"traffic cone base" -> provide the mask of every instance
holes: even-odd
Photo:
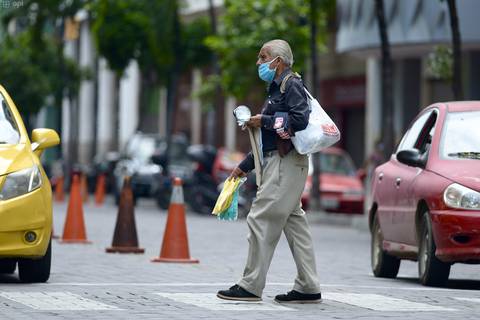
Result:
[[[108,247],[110,248],[106,248],[106,252],[109,253],[130,253],[143,254],[145,250],[144,248],[134,247]]]
[[[76,243],[83,244],[90,244],[93,242],[88,240],[82,239],[61,239],[59,242],[59,243],[72,244]]]
[[[157,262],[176,263],[199,263],[199,260],[197,259],[190,259],[192,258],[186,259],[181,259],[167,258],[157,257],[152,259],[151,258],[151,262]]]

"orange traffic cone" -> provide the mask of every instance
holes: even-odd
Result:
[[[86,174],[81,174],[81,191],[82,201],[85,203],[87,203],[89,199],[88,184]]]
[[[111,253],[144,253],[144,248],[139,248],[138,243],[134,213],[133,196],[130,183],[130,177],[125,177],[123,186],[120,197],[119,207],[115,229],[112,243],[112,247],[106,249],[106,252]]]
[[[57,178],[57,181],[55,187],[55,201],[58,202],[63,202],[64,200],[64,178],[65,177],[61,176]]]
[[[100,174],[97,179],[97,182],[95,192],[95,204],[98,206],[102,205],[104,203],[105,193],[105,174]]]
[[[160,256],[151,260],[153,262],[163,262],[186,263],[198,263],[199,261],[190,257],[189,250],[187,232],[185,218],[185,209],[182,185],[182,180],[179,178],[174,178],[174,185],[169,208],[167,220]]]
[[[84,220],[83,215],[83,211],[80,187],[80,183],[79,178],[77,173],[73,177],[67,213],[61,243],[92,243],[86,239],[86,234]]]

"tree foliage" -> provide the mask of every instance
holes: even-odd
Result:
[[[308,25],[309,7],[308,2],[301,0],[247,0],[241,1],[225,0],[225,13],[220,18],[220,27],[218,36],[209,37],[206,44],[219,54],[221,70],[221,81],[224,91],[238,98],[244,98],[252,88],[261,84],[257,74],[257,68],[255,64],[257,54],[262,44],[269,40],[278,38],[286,40],[291,46],[294,53],[295,64],[294,68],[299,71],[304,70],[309,51],[309,29]],[[319,16],[319,38],[317,42],[324,49],[325,38],[326,14],[324,10]]]
[[[94,21],[92,29],[99,54],[106,58],[111,69],[115,71],[117,75],[121,75],[132,59],[140,57],[140,50],[142,45],[148,37],[147,32],[149,25],[148,20],[142,13],[142,1],[130,0],[119,1],[113,0],[98,0],[92,6],[92,10]]]
[[[14,36],[7,36],[4,42],[0,43],[0,76],[1,82],[7,89],[14,98],[22,113],[36,113],[41,107],[45,105],[48,97],[54,95],[57,90],[64,90],[66,94],[71,94],[78,91],[79,84],[82,77],[87,77],[87,71],[79,69],[74,61],[58,55],[54,39],[47,35],[43,35],[42,41],[44,48],[43,52],[39,52],[34,49],[32,35],[28,30]],[[62,71],[65,76],[63,79],[59,75]]]
[[[46,103],[46,99],[52,96],[57,98],[56,105],[58,107],[64,94],[71,95],[77,92],[82,78],[89,77],[89,69],[80,69],[74,61],[65,57],[63,53],[62,36],[62,19],[74,15],[88,0],[24,0],[23,5],[13,8],[3,15],[2,22],[5,26],[14,18],[21,32],[9,35],[5,39],[0,45],[0,79],[14,97],[22,112],[35,113]]]
[[[111,68],[116,71],[121,73],[128,64],[131,59],[137,59],[142,72],[153,74],[154,82],[165,83],[176,59],[181,59],[183,70],[193,66],[205,65],[210,60],[210,50],[203,42],[208,33],[208,21],[203,17],[183,24],[181,30],[181,39],[176,39],[174,30],[175,16],[177,12],[177,1],[165,0],[126,0],[122,1],[110,0],[99,0],[92,7],[92,13],[94,20],[93,30],[99,53],[107,59]],[[174,44],[176,40],[180,40],[181,58],[174,51]]]
[[[210,64],[212,60],[212,51],[205,43],[206,38],[211,35],[211,30],[210,23],[207,17],[200,17],[190,22],[185,22],[182,26],[182,49],[184,57],[184,68],[201,67]]]
[[[427,64],[427,69],[430,75],[434,78],[442,80],[446,80],[451,81],[453,74],[453,56],[451,48],[444,46],[436,46],[433,51],[428,55]]]
[[[44,74],[39,66],[32,63],[31,59],[32,53],[29,44],[28,35],[24,34],[15,38],[7,37],[4,42],[0,44],[0,77],[2,85],[7,89],[12,96],[21,112],[36,112],[43,104],[49,92],[48,77]]]

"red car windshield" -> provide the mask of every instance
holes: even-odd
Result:
[[[20,134],[18,129],[14,118],[10,110],[4,97],[0,94],[0,144],[15,144],[19,143],[20,138]]]
[[[353,164],[351,160],[346,156],[341,154],[329,153],[321,153],[320,169],[322,173],[331,173],[340,175],[355,176],[355,169]]]
[[[480,130],[478,130],[478,125],[480,122],[480,111],[470,111],[468,112],[454,112],[447,115],[442,134],[440,146],[440,156],[445,159],[480,159]]]

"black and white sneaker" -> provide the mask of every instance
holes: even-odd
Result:
[[[286,294],[282,294],[278,295],[275,297],[275,301],[279,303],[300,303],[298,304],[305,303],[319,303],[322,301],[321,298],[321,293],[311,294],[309,294],[301,293],[295,290],[291,290],[293,291],[290,291]]]
[[[227,290],[222,290],[217,293],[217,297],[223,299],[227,300],[246,301],[259,301],[263,300],[259,297],[247,291],[238,285],[234,285]]]

